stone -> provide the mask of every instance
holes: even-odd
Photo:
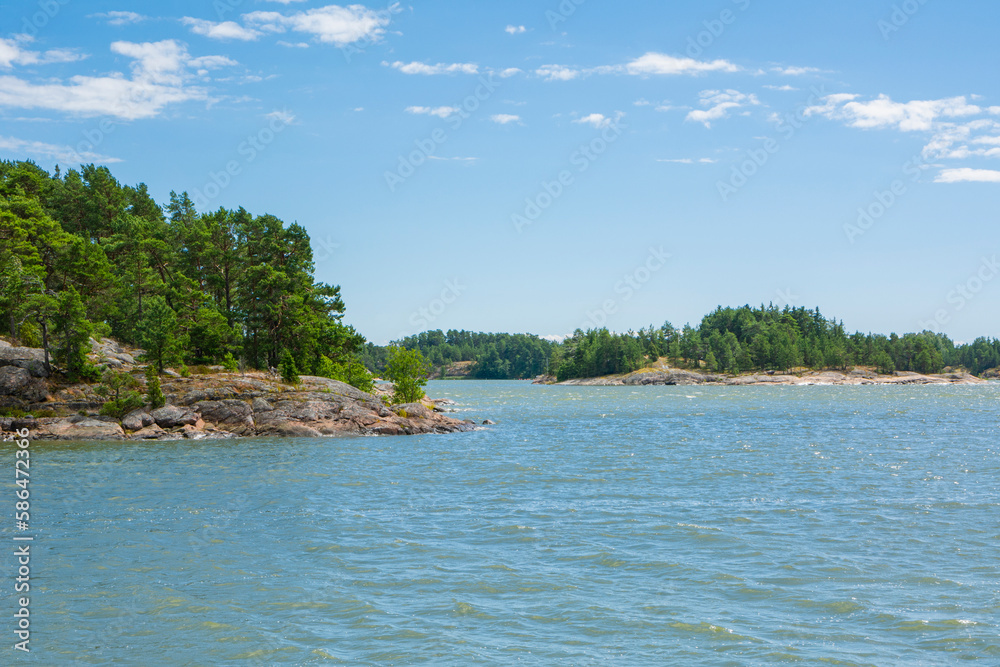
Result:
[[[0,368],[0,395],[17,395],[26,387],[31,383],[32,377],[31,373],[27,369],[16,366],[4,366]]]
[[[126,436],[120,424],[101,421],[89,418],[75,420],[71,418],[59,421],[39,428],[35,435],[41,439],[76,440],[123,440]]]
[[[495,425],[496,423],[494,421],[487,419],[482,422],[483,425]]]
[[[434,417],[433,412],[420,403],[410,403],[391,406],[393,411],[398,415],[410,419],[430,419]]]
[[[18,347],[8,347],[6,348],[0,348],[0,367],[14,366],[26,369],[35,377],[42,378],[49,377],[45,367],[45,357],[44,350],[36,348]]]
[[[214,424],[218,428],[239,435],[253,435],[255,427],[253,410],[249,404],[244,401],[233,399],[214,401],[204,401],[197,404],[195,408],[201,415],[203,419]]]
[[[197,414],[191,411],[172,405],[167,405],[152,412],[151,415],[156,424],[163,428],[172,428],[195,424],[199,418]]]
[[[253,399],[252,404],[252,408],[253,412],[266,412],[273,411],[274,407],[266,400],[260,397]]]
[[[123,418],[121,423],[126,430],[133,431],[137,431],[156,424],[154,419],[145,409],[139,409],[130,413]]]
[[[160,439],[168,434],[166,431],[158,426],[155,423],[151,425],[136,431],[129,436],[130,439]]]

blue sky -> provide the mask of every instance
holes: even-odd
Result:
[[[145,182],[161,204],[172,190],[191,192],[202,210],[241,206],[305,225],[314,239],[317,279],[342,285],[350,322],[377,344],[433,327],[562,335],[600,323],[621,331],[650,324],[695,322],[716,306],[767,303],[818,306],[853,330],[899,333],[929,328],[962,340],[999,335],[1000,93],[998,83],[1000,5],[994,2],[847,0],[835,3],[747,0],[612,3],[590,0],[338,5],[312,0],[228,0],[148,3],[38,0],[2,4],[0,21],[0,156],[65,167],[85,162],[107,163],[123,183]]]

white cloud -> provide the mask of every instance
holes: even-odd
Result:
[[[444,106],[437,107],[411,106],[404,109],[408,113],[422,115],[432,115],[444,119],[460,111],[460,109],[456,107]]]
[[[428,160],[445,161],[453,161],[471,163],[476,161],[480,158],[474,157],[450,157],[432,156],[428,156]]]
[[[505,28],[505,32],[512,35],[521,34],[526,32],[525,26],[521,25],[519,26],[509,25]]]
[[[49,159],[69,165],[74,165],[92,162],[105,164],[121,162],[119,158],[111,157],[88,151],[79,152],[70,146],[62,146],[36,141],[23,140],[12,137],[0,136],[0,150],[8,151],[15,154],[27,154]]]
[[[572,121],[573,123],[582,124],[588,124],[597,129],[601,129],[607,127],[621,119],[625,114],[617,111],[613,119],[599,113],[593,113]]]
[[[256,30],[246,28],[232,21],[227,21],[219,23],[190,17],[183,17],[180,22],[190,27],[193,33],[214,39],[225,40],[255,41],[264,33]]]
[[[496,123],[504,125],[511,123],[520,123],[521,120],[520,116],[511,114],[496,114],[491,116],[491,120]]]
[[[68,49],[56,49],[40,52],[27,50],[22,48],[19,41],[33,41],[29,38],[18,40],[0,38],[0,69],[9,69],[16,65],[36,65],[68,62],[72,62],[84,59],[86,56]]]
[[[96,18],[105,19],[108,24],[114,26],[123,26],[138,23],[147,20],[148,17],[129,11],[108,11],[110,12],[99,13],[88,15],[88,18]]]
[[[405,74],[416,75],[435,75],[461,73],[468,74],[478,74],[479,70],[477,65],[469,63],[461,63],[429,65],[421,62],[416,61],[409,63],[404,63],[400,61],[392,63],[383,63]]]
[[[935,180],[936,183],[984,182],[987,183],[1000,183],[1000,171],[980,169],[961,168],[942,170]]]
[[[132,59],[131,78],[126,78],[121,72],[99,77],[75,76],[66,81],[48,80],[38,83],[12,76],[0,76],[0,106],[30,109],[46,109],[86,116],[108,115],[130,120],[156,116],[168,105],[194,100],[210,101],[206,89],[188,85],[193,75],[191,68],[206,73],[208,69],[236,64],[231,59],[221,56],[191,57],[183,45],[173,40],[151,43],[114,42],[111,47],[112,52]]]
[[[290,48],[300,48],[305,49],[309,48],[309,44],[304,42],[291,43],[283,40],[278,40],[277,45]]]
[[[498,74],[501,78],[508,78],[516,75],[523,72],[521,69],[512,67],[501,70]]]
[[[265,115],[266,118],[276,120],[285,125],[290,125],[294,123],[297,117],[292,113],[286,110],[275,110]]]
[[[772,68],[772,71],[783,75],[792,76],[800,76],[808,74],[820,73],[823,70],[813,67],[801,67],[791,66],[789,67],[776,67]]]
[[[974,139],[972,143],[983,144],[987,145],[1000,146],[1000,136],[985,136]]]
[[[351,5],[344,8],[335,4],[286,15],[278,12],[256,11],[242,17],[245,23],[252,28],[266,32],[281,33],[288,31],[305,33],[313,36],[320,42],[342,46],[364,40],[376,41],[384,35],[386,26],[390,23],[389,13],[372,10],[361,5]]]
[[[831,119],[843,120],[853,127],[866,129],[893,128],[903,131],[926,131],[934,129],[934,124],[938,119],[964,117],[982,113],[982,109],[975,105],[968,104],[964,96],[937,100],[915,101],[904,103],[895,102],[885,95],[880,95],[877,99],[866,102],[857,101],[858,95],[839,94],[825,97],[823,105],[810,107],[805,110],[806,115],[818,114]]]
[[[644,98],[640,98],[640,99],[634,102],[633,105],[639,107],[649,106],[653,104]]]
[[[746,94],[730,89],[725,91],[711,90],[702,91],[699,96],[701,104],[710,108],[703,110],[693,110],[687,115],[686,120],[703,123],[707,127],[711,127],[711,122],[729,117],[730,111],[748,106],[760,105],[759,101],[754,94]]]
[[[568,81],[577,78],[581,73],[580,71],[559,65],[545,65],[536,69],[535,73],[547,81]]]
[[[773,85],[765,85],[764,88],[769,90],[780,91],[795,91],[800,89],[787,84],[779,86]]]
[[[653,52],[649,52],[639,58],[625,65],[625,71],[632,75],[696,75],[711,72],[734,72],[741,71],[739,67],[725,60],[701,61],[690,58],[680,58]]]

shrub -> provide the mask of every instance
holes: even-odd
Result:
[[[295,385],[300,383],[299,373],[293,357],[289,350],[285,349],[279,363],[279,371],[284,382]]]
[[[165,398],[162,392],[160,381],[155,364],[151,363],[147,365],[146,372],[147,401],[153,410],[157,409],[165,405]]]
[[[227,352],[222,362],[222,364],[226,371],[231,373],[239,371],[239,364],[231,352]]]
[[[391,401],[395,404],[416,402],[423,398],[425,394],[422,388],[427,383],[428,364],[419,350],[409,350],[399,347],[392,347],[386,369],[386,376],[394,383],[395,391]]]

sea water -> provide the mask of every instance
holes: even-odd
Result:
[[[974,660],[1000,665],[1000,385],[903,387],[569,387],[463,381],[430,383],[429,394],[454,399],[458,417],[498,422],[474,433],[405,437],[101,443],[32,443],[31,654],[14,654],[13,446],[0,445],[8,520],[0,530],[6,593],[0,663],[59,665],[414,665],[643,665],[942,665]]]

